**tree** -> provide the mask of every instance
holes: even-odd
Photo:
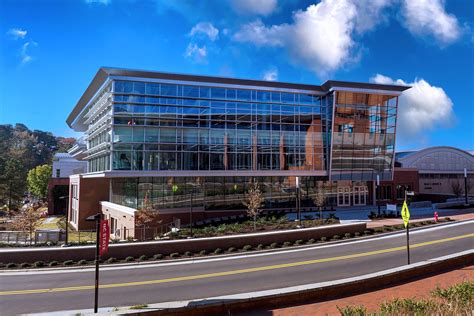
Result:
[[[247,215],[253,219],[253,229],[256,230],[256,220],[262,209],[260,209],[264,202],[264,198],[258,182],[254,179],[249,185],[249,189],[248,190],[246,200],[242,202],[247,208]]]
[[[52,167],[49,165],[43,165],[35,167],[28,172],[27,179],[28,188],[31,193],[38,198],[44,200],[47,196],[48,187],[48,183],[51,177],[52,173]]]
[[[459,181],[453,181],[455,182],[451,182],[451,188],[452,192],[456,197],[460,197],[463,193],[463,189]]]
[[[26,190],[25,172],[20,161],[14,158],[8,157],[9,158],[0,157],[0,203],[8,205],[8,209],[16,209],[17,205],[24,195]]]
[[[316,194],[314,198],[313,199],[314,204],[318,207],[320,214],[320,218],[322,221],[322,209],[325,205],[327,200],[325,191],[324,189],[321,181],[318,181],[316,190]]]
[[[33,207],[29,207],[23,209],[14,219],[12,223],[13,229],[28,233],[30,237],[30,246],[31,244],[33,234],[41,223],[42,221],[41,215],[35,211]]]
[[[135,214],[135,226],[141,226],[143,229],[142,234],[142,238],[144,241],[145,237],[145,228],[151,223],[160,223],[159,216],[159,211],[153,208],[148,198],[148,192],[146,192],[145,195],[143,206],[141,209],[137,210]]]

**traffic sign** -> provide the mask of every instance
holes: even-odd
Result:
[[[99,255],[103,255],[108,252],[109,241],[110,233],[108,220],[101,220],[100,223],[100,228],[99,251]]]
[[[405,228],[407,227],[409,222],[410,217],[410,213],[406,202],[405,200],[402,207],[401,215],[404,223]]]

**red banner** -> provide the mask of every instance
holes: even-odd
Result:
[[[107,253],[108,249],[110,233],[108,220],[101,220],[100,223],[100,231],[99,250],[99,254],[102,255],[106,253]]]

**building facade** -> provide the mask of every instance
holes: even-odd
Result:
[[[202,76],[172,74],[110,68],[101,68],[67,119],[68,124],[76,131],[84,132],[86,146],[75,148],[75,155],[81,155],[88,163],[88,172],[75,180],[69,191],[80,191],[92,189],[81,187],[81,179],[106,179],[109,187],[108,202],[134,209],[151,206],[165,215],[187,213],[191,205],[196,213],[203,217],[243,210],[243,202],[249,181],[258,181],[264,193],[265,201],[264,210],[294,208],[296,177],[300,177],[302,207],[312,207],[316,190],[325,190],[332,206],[364,205],[374,202],[375,189],[373,183],[377,176],[382,180],[391,180],[393,176],[395,138],[398,95],[409,87],[390,85],[328,81],[321,86]],[[72,212],[80,212],[81,199],[75,201],[71,193],[70,206]]]

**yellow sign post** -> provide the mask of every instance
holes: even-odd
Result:
[[[406,197],[405,199],[402,208],[401,215],[406,229],[407,245],[407,256],[408,264],[410,264],[410,258],[409,239],[409,224],[410,214],[406,201]]]

